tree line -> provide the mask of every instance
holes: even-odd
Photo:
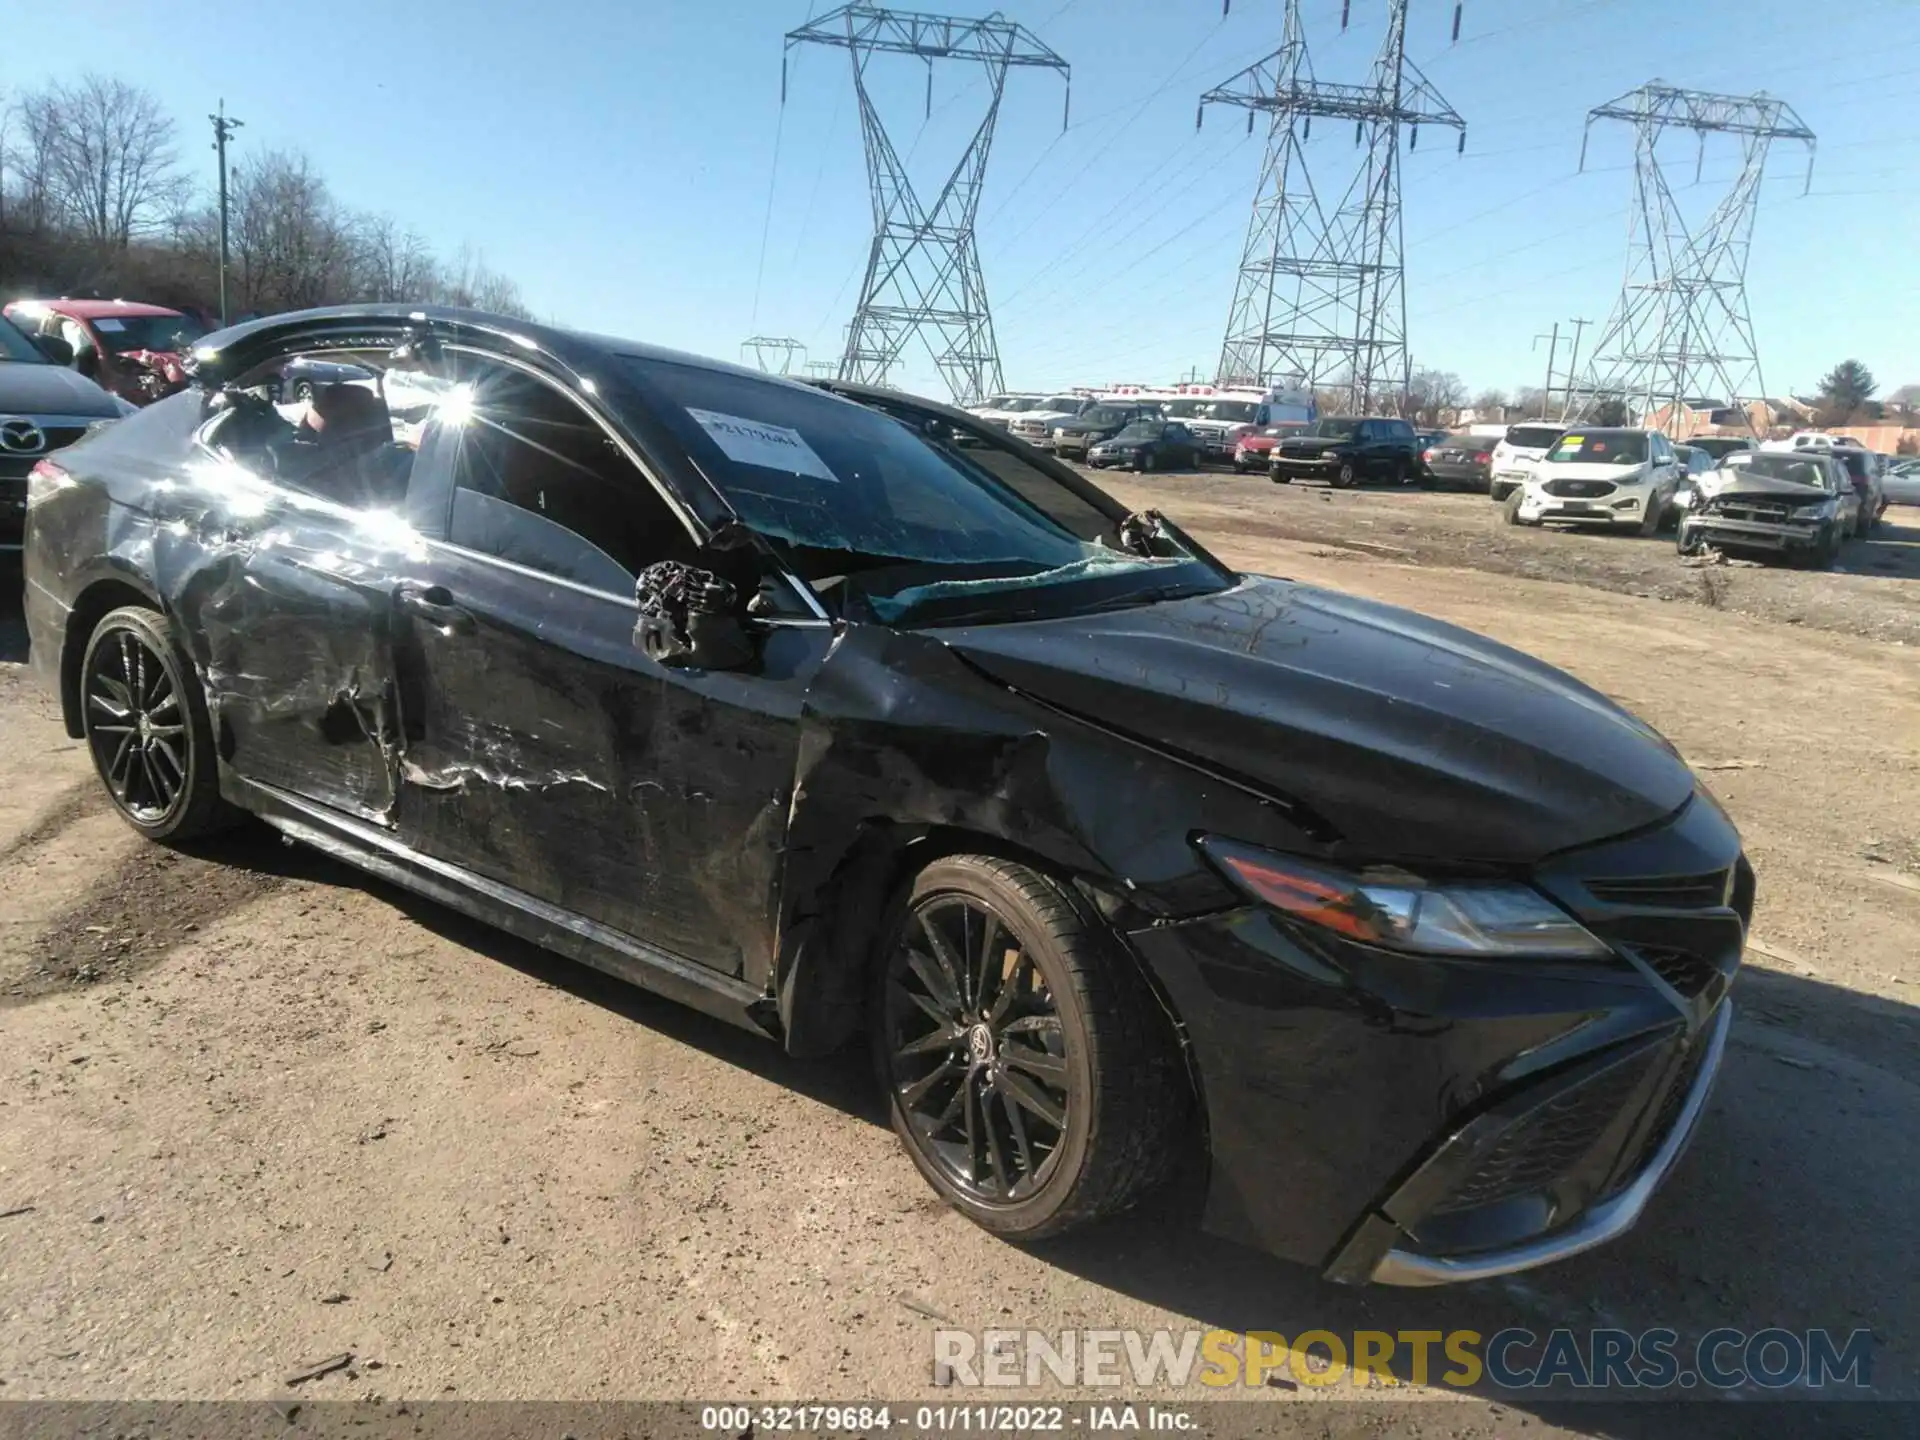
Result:
[[[115,77],[93,74],[0,97],[0,300],[35,295],[118,297],[217,313],[219,230],[216,181],[191,174],[181,160],[178,125],[149,91]],[[490,269],[470,247],[450,257],[437,254],[421,234],[390,216],[355,210],[342,202],[298,150],[242,148],[230,164],[228,306],[231,316],[364,301],[403,301],[467,306],[531,319],[515,281]]]

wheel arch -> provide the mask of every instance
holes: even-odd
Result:
[[[61,647],[58,684],[63,723],[70,738],[82,738],[84,731],[80,693],[82,665],[89,640],[100,621],[112,611],[127,606],[137,606],[165,615],[168,610],[151,584],[134,572],[117,569],[88,580],[79,589],[67,617]]]
[[[986,855],[1020,864],[1055,882],[1079,910],[1110,937],[1118,959],[1134,965],[1153,993],[1176,1037],[1199,1116],[1205,1116],[1204,1096],[1191,1056],[1187,1026],[1158,976],[1124,937],[1122,917],[1129,906],[1122,882],[1072,870],[1043,853],[998,834],[957,826],[900,823],[875,817],[860,824],[859,834],[819,892],[796,908],[801,917],[783,938],[776,973],[777,996],[785,1047],[795,1056],[819,1056],[833,1052],[863,1031],[874,944],[888,901],[909,878],[935,861],[953,855]]]

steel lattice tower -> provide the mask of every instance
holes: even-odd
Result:
[[[1622,291],[1578,387],[1569,395],[1569,415],[1583,416],[1602,400],[1619,399],[1643,419],[1664,405],[1675,418],[1679,401],[1713,396],[1732,406],[1765,396],[1745,287],[1745,273],[1766,159],[1775,139],[1807,144],[1809,188],[1816,137],[1789,105],[1762,94],[1744,97],[1678,89],[1654,81],[1588,113],[1586,130],[1599,120],[1621,120],[1635,127],[1635,195],[1629,210],[1628,259]],[[1742,170],[1703,221],[1690,227],[1667,179],[1658,145],[1667,130],[1691,131],[1697,139],[1695,183],[1702,173],[1707,136],[1721,133],[1739,139]]]
[[[1280,49],[1202,96],[1196,128],[1210,103],[1246,108],[1249,134],[1261,112],[1269,116],[1268,139],[1218,369],[1220,383],[1289,383],[1344,390],[1356,414],[1403,396],[1410,381],[1403,280],[1399,148],[1402,126],[1416,145],[1420,125],[1455,128],[1464,149],[1465,123],[1404,53],[1408,0],[1389,0],[1386,32],[1365,85],[1330,83],[1315,79],[1300,17],[1300,0],[1287,0]],[[1307,161],[1313,118],[1353,121],[1359,164],[1336,167],[1322,154],[1318,177]],[[1344,179],[1338,190],[1321,182],[1337,173]]]
[[[1005,388],[974,233],[984,175],[1009,69],[1020,67],[1047,67],[1069,78],[1069,64],[1025,29],[995,13],[977,20],[848,4],[786,34],[786,50],[804,42],[835,46],[849,50],[870,182],[874,230],[865,276],[838,373],[843,380],[884,385],[910,338],[919,335],[957,403],[968,403]],[[927,114],[931,117],[932,67],[936,59],[981,64],[990,85],[985,110],[964,152],[929,206],[917,195],[867,85],[866,68],[877,53],[915,56],[928,63]],[[787,87],[783,54],[782,99]]]
[[[796,355],[804,362],[807,347],[797,339],[785,337],[753,336],[741,343],[742,361],[750,361],[763,373],[791,374]]]

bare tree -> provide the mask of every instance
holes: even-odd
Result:
[[[1487,389],[1477,393],[1472,402],[1472,408],[1478,416],[1484,419],[1490,416],[1497,418],[1504,418],[1509,402],[1505,391],[1498,389]]]
[[[54,213],[86,242],[100,250],[124,250],[136,235],[155,230],[185,197],[185,184],[174,147],[175,126],[151,93],[115,78],[89,74],[72,85],[56,84],[28,98],[25,108],[29,141]]]
[[[437,264],[425,240],[412,230],[403,231],[391,216],[361,216],[351,225],[355,247],[355,288],[360,298],[388,302],[425,300],[431,298],[440,284]]]
[[[231,240],[246,308],[270,311],[314,307],[346,296],[351,278],[353,247],[331,193],[304,155],[270,150],[253,157],[248,165],[239,169],[230,184]]]
[[[1405,417],[1429,427],[1453,423],[1466,396],[1466,387],[1458,375],[1429,367],[1420,367],[1413,370],[1408,391]]]
[[[1545,390],[1539,387],[1523,387],[1513,392],[1512,407],[1522,412],[1523,418],[1549,418],[1549,398]]]

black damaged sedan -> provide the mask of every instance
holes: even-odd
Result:
[[[1754,881],[1727,817],[1658,734],[1568,675],[1457,628],[1322,589],[1233,572],[1154,512],[1129,513],[1072,471],[948,407],[848,385],[807,386],[641,345],[456,311],[363,307],[277,316],[210,336],[193,355],[195,385],[41,463],[32,476],[24,564],[33,660],[124,818],[165,843],[254,816],[349,863],[813,1056],[865,1036],[908,1155],[945,1199],[998,1234],[1037,1239],[1123,1207],[1204,1146],[1207,1227],[1350,1281],[1425,1284],[1511,1272],[1585,1250],[1632,1226],[1694,1131],[1723,1052]],[[400,425],[366,385],[319,386],[306,407],[275,404],[282,367],[302,358],[413,376],[440,398],[423,425]]]

